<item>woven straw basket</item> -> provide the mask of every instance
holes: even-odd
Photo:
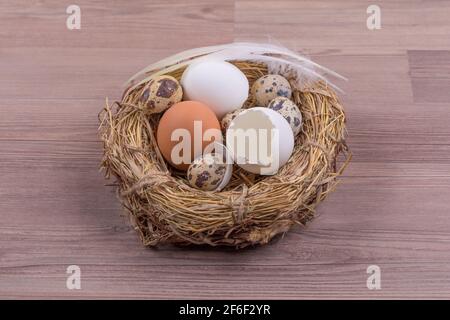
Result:
[[[249,173],[234,165],[232,180],[222,192],[201,191],[190,186],[184,174],[170,167],[161,156],[155,138],[157,125],[161,114],[148,115],[146,107],[140,104],[139,97],[144,86],[156,74],[168,74],[179,80],[187,64],[178,62],[158,69],[145,71],[146,78],[140,82],[133,82],[125,92],[121,101],[106,105],[100,114],[100,136],[104,146],[104,154],[101,165],[107,178],[114,176],[117,181],[119,199],[128,213],[132,224],[138,232],[144,245],[154,246],[160,243],[222,245],[242,248],[249,245],[266,244],[276,235],[286,233],[295,223],[302,226],[314,216],[315,208],[335,187],[337,179],[351,158],[345,141],[346,131],[344,110],[334,91],[326,81],[317,79],[301,90],[294,85],[292,100],[298,105],[303,117],[302,132],[296,137],[294,151],[289,161],[274,176],[260,176]],[[268,65],[263,62],[230,59],[247,77],[251,86],[256,79],[268,73]],[[250,96],[244,107],[253,107],[255,103]],[[287,77],[291,83],[296,81],[295,74]]]

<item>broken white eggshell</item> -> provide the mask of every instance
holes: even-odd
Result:
[[[279,168],[283,166],[289,159],[292,154],[294,147],[294,137],[293,132],[289,124],[284,117],[274,110],[262,107],[255,107],[243,111],[232,120],[226,133],[226,144],[232,155],[235,162],[246,171],[257,174],[266,175],[272,175],[277,173]]]

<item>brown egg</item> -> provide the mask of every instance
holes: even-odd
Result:
[[[160,120],[157,131],[157,140],[158,146],[164,158],[172,165],[176,168],[182,170],[187,170],[191,162],[202,154],[204,149],[214,141],[222,142],[222,137],[220,124],[215,114],[209,107],[202,103],[195,101],[184,101],[176,104],[169,108],[163,115]]]

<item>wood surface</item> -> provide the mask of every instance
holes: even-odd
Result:
[[[82,12],[81,30],[67,30],[66,3],[59,1],[3,0],[0,7],[0,298],[9,298],[316,298],[450,298],[450,1],[396,1],[302,1],[197,0],[193,1],[143,0],[134,1],[76,0]],[[310,55],[314,60],[346,76],[350,81],[338,83],[346,93],[342,97],[348,116],[349,143],[354,156],[336,191],[318,207],[318,217],[305,228],[295,228],[282,238],[266,246],[241,251],[200,248],[183,249],[169,246],[152,249],[142,247],[135,232],[129,227],[111,187],[104,187],[106,182],[98,168],[102,150],[97,135],[97,115],[107,95],[112,101],[120,95],[123,82],[141,68],[164,57],[189,48],[230,42],[235,40],[273,41]],[[381,7],[382,29],[370,31],[366,28],[367,8],[372,3]],[[66,289],[66,267],[77,264],[81,269],[81,290]],[[368,265],[378,265],[381,270],[381,290],[369,290],[366,285]]]

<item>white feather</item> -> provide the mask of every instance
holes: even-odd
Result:
[[[319,79],[325,82],[337,90],[341,91],[338,87],[331,82],[325,75],[345,80],[346,78],[282,46],[271,44],[264,44],[245,42],[237,42],[228,44],[197,48],[184,51],[161,60],[148,66],[137,73],[128,80],[126,84],[129,91],[146,82],[153,77],[173,71],[179,68],[204,59],[217,59],[225,61],[242,60],[266,63],[268,67],[269,72],[279,74],[297,79],[296,84],[299,89],[306,88],[311,85]]]

